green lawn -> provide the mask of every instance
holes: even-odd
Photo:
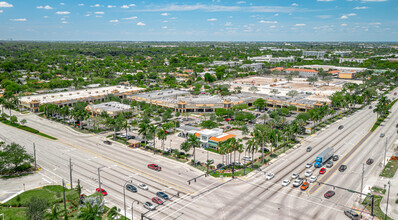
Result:
[[[386,165],[385,167],[380,175],[381,176],[390,178],[394,177],[395,174],[397,169],[398,169],[398,160],[390,160]]]
[[[382,211],[380,207],[380,203],[383,197],[384,196],[374,196],[374,215],[379,219],[384,219],[385,217],[385,215],[383,211]],[[364,205],[366,205],[368,203],[370,204],[365,208],[369,211],[371,211],[371,197],[368,196],[362,203]],[[393,220],[393,219],[387,216],[387,219],[389,220]]]
[[[372,187],[372,191],[378,193],[385,194],[386,190],[381,188],[376,187]]]

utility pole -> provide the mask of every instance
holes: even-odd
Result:
[[[69,158],[69,162],[70,172],[70,188],[73,189],[72,173],[72,165],[71,158]]]
[[[35,170],[37,169],[37,163],[36,156],[36,152],[35,143],[33,143],[34,156]]]
[[[386,165],[386,155],[387,147],[388,143],[387,145],[388,141],[388,137],[386,137],[385,150],[383,161],[384,161],[384,168]]]
[[[67,214],[66,203],[65,190],[65,186],[64,179],[62,179],[63,191],[64,206],[65,214],[65,219],[67,219]]]
[[[366,164],[363,163],[362,175],[361,184],[361,193],[363,193],[363,186],[364,174],[365,170],[364,172],[364,165]],[[362,199],[362,195],[360,195],[360,202]]]
[[[388,204],[389,200],[390,188],[390,181],[388,181],[388,186],[389,184],[387,199],[386,209],[385,218],[383,219],[387,220],[388,212]]]
[[[101,191],[101,187],[100,174],[100,168],[98,168],[98,177],[99,189],[100,193]]]

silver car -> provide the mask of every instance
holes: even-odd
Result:
[[[307,170],[305,174],[305,177],[310,177],[312,175],[313,171],[311,170]]]
[[[297,173],[293,173],[291,178],[294,179],[298,178],[299,176],[299,174]]]
[[[316,181],[317,179],[317,177],[316,176],[312,176],[309,178],[309,182],[312,183]]]
[[[272,173],[268,173],[266,176],[267,181],[268,180],[272,180],[270,179],[274,178],[275,175]]]
[[[157,207],[153,204],[149,202],[145,202],[145,204],[143,205],[146,209],[151,210],[155,210],[156,208]]]
[[[283,180],[282,185],[283,186],[288,186],[290,184],[290,180],[286,179],[287,180]]]
[[[328,161],[326,164],[327,169],[328,168],[331,168],[333,166],[333,162],[332,161]]]

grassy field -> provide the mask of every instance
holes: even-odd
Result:
[[[398,160],[390,160],[386,165],[381,174],[379,175],[381,176],[390,178],[394,177],[395,174],[398,168]]]
[[[380,207],[380,203],[383,197],[384,196],[374,196],[374,215],[379,219],[383,219],[385,218],[385,214],[384,213],[381,209]],[[367,210],[371,211],[371,197],[368,196],[362,203],[364,205],[368,204],[369,203],[366,207]],[[387,219],[389,220],[393,220],[393,219],[387,216]]]

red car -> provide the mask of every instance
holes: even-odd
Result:
[[[324,174],[326,172],[326,168],[321,168],[319,172],[319,174]]]
[[[148,168],[151,169],[158,171],[161,171],[161,167],[155,164],[148,164]]]
[[[228,118],[226,118],[225,121],[230,121],[230,119]]]
[[[101,187],[101,192],[99,188],[98,189],[97,187],[96,192],[99,192],[105,196],[109,194],[106,192],[107,191],[102,188]]]
[[[335,192],[330,190],[331,191],[327,191],[324,195],[324,197],[328,199],[334,196],[335,194]]]
[[[154,203],[161,205],[163,204],[163,202],[160,198],[156,197],[153,197],[152,200]]]

